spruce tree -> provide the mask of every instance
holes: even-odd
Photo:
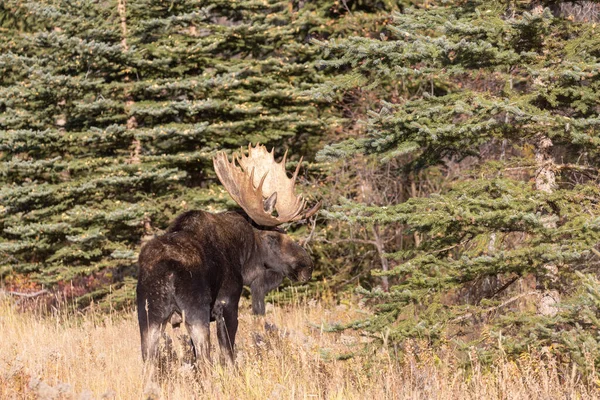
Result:
[[[120,302],[132,298],[137,254],[144,239],[161,232],[175,215],[187,209],[221,210],[234,205],[215,180],[211,159],[217,149],[235,150],[252,142],[276,147],[279,157],[287,147],[295,155],[310,155],[338,120],[338,112],[330,105],[307,95],[307,91],[325,79],[315,63],[319,49],[310,44],[310,38],[338,37],[358,26],[369,27],[388,16],[376,14],[377,2],[340,3],[333,1],[307,2],[268,1],[176,0],[105,1],[40,0],[25,2],[9,0],[0,7],[0,152],[2,168],[0,195],[0,274],[5,285],[16,290],[31,283],[49,285],[79,299],[81,305],[112,292],[111,301]]]
[[[425,337],[434,342],[452,337],[467,345],[494,346],[499,342],[481,334],[481,329],[497,333],[506,349],[518,352],[533,344],[560,344],[558,336],[549,333],[558,326],[581,329],[582,324],[564,314],[575,299],[589,299],[597,290],[589,274],[597,274],[599,230],[598,147],[599,43],[596,24],[554,14],[536,2],[502,3],[487,1],[441,2],[426,9],[410,9],[394,15],[394,21],[377,39],[361,37],[317,42],[327,53],[324,65],[344,72],[312,93],[330,98],[357,87],[380,91],[379,107],[370,111],[363,136],[326,147],[320,154],[321,160],[335,160],[369,153],[385,163],[400,159],[406,162],[398,176],[426,176],[431,170],[447,171],[451,164],[460,170],[439,192],[386,207],[353,202],[339,207],[328,217],[356,225],[397,224],[420,238],[388,251],[390,270],[378,272],[392,280],[389,291],[360,289],[362,294],[373,301],[376,312],[372,318],[354,324],[396,343],[408,337]],[[588,295],[578,293],[581,282],[588,282]],[[600,360],[597,343],[593,356]]]

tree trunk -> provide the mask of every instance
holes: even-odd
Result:
[[[383,271],[389,271],[389,262],[385,255],[384,240],[380,234],[379,229],[377,225],[373,225],[372,230],[374,237],[374,243],[376,247],[378,254],[380,258],[381,266]],[[389,280],[388,276],[381,276],[382,285],[382,289],[387,292],[389,289]]]
[[[118,0],[117,5],[120,21],[121,31],[122,37],[121,44],[124,51],[128,51],[127,34],[127,13],[126,0]],[[140,163],[141,143],[139,140],[134,137],[132,141],[132,148],[130,158],[128,162],[131,164],[136,164]],[[126,114],[128,114],[134,102],[127,90],[124,94],[125,100],[125,105],[124,110]],[[126,126],[127,130],[134,130],[138,125],[135,116],[131,116],[127,121]],[[127,74],[124,78],[124,82],[129,82],[130,78]]]
[[[554,160],[551,154],[550,150],[553,144],[550,138],[543,134],[539,134],[536,138],[535,147],[535,158],[537,166],[535,180],[535,186],[537,190],[547,193],[552,193],[556,185],[555,166]],[[551,287],[558,279],[558,269],[556,265],[550,263],[543,266],[545,276],[536,280],[537,289],[540,293],[540,299],[538,303],[538,312],[543,315],[553,316],[559,311],[556,305],[560,299],[559,292]],[[543,223],[545,227],[551,229],[556,228],[556,221],[551,214],[543,217]]]
[[[118,0],[118,2],[117,6],[120,19],[122,35],[122,39],[121,42],[122,46],[126,51],[128,50],[127,39],[127,29],[126,6],[126,0]]]

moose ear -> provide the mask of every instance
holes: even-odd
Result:
[[[263,200],[263,207],[264,211],[268,214],[272,214],[276,204],[277,200],[277,192],[275,192],[271,195],[267,198],[268,199]]]

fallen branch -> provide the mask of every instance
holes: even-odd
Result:
[[[4,291],[3,292],[9,295],[10,295],[23,298],[31,298],[39,296],[43,294],[49,293],[49,291],[45,289],[43,289],[36,292],[30,293],[26,293],[11,291],[8,292]]]

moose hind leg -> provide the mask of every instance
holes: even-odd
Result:
[[[165,306],[162,302],[148,301],[148,299],[138,293],[138,321],[140,330],[142,358],[144,362],[157,359],[159,346],[159,341],[161,334],[164,329],[166,317]]]
[[[168,304],[164,300],[159,297],[151,300],[146,297],[143,292],[138,291],[138,320],[140,329],[142,358],[144,362],[144,375],[148,382],[154,382],[156,378],[161,379],[163,370],[160,365],[159,342],[162,334],[166,325]]]
[[[159,341],[162,329],[160,324],[153,323],[147,327],[141,329],[141,344],[142,358],[144,362],[145,362],[157,359],[159,346]]]
[[[238,314],[239,294],[217,298],[212,314],[216,322],[217,328],[217,334],[221,355],[221,360],[233,364],[234,358],[234,350],[235,342],[238,326]]]
[[[205,305],[190,313],[186,313],[185,324],[192,342],[195,360],[196,363],[203,362],[210,362],[210,331],[209,327],[210,321],[210,305]]]

